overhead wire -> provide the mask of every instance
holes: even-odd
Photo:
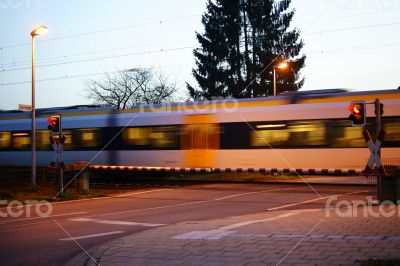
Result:
[[[93,61],[101,60],[112,59],[137,55],[158,53],[176,51],[181,50],[198,48],[200,46],[187,46],[185,47],[180,47],[168,49],[163,49],[153,50],[138,52],[124,54],[108,56],[98,57],[89,58],[85,59],[80,59],[71,61],[67,61],[55,63],[40,65],[36,65],[35,68],[39,68],[55,66],[62,65],[78,63]],[[1,72],[8,72],[21,70],[30,69],[31,67],[27,66],[29,67],[23,67],[11,69],[4,69],[0,71]]]
[[[127,25],[123,26],[114,27],[106,29],[99,30],[80,33],[62,36],[38,41],[40,43],[53,41],[60,40],[68,38],[74,38],[80,36],[99,34],[101,33],[117,31],[132,28],[145,26],[157,24],[161,22],[170,22],[175,21],[182,20],[194,17],[198,17],[200,15],[191,15],[187,16],[184,16],[175,18],[160,20],[144,23]],[[14,47],[31,45],[31,43],[29,42],[23,42],[25,43],[21,43],[6,45],[0,48],[5,49]]]
[[[145,54],[152,54],[156,53],[198,48],[200,46],[190,46],[167,49],[163,49],[135,52],[117,55],[113,55],[100,57],[96,53],[129,49],[133,47],[138,47],[139,45],[133,46],[114,48],[97,51],[90,49],[90,53],[79,53],[44,59],[39,62],[47,62],[42,65],[39,64],[35,67],[48,67],[62,65],[71,64],[101,60],[105,60],[123,57]],[[88,32],[75,34],[67,27],[73,34],[71,35],[63,36],[51,39],[43,40],[41,42],[56,40],[75,37],[81,40],[79,36],[89,35],[137,27],[155,24],[158,23],[173,21],[194,17],[199,15],[193,15],[189,16],[186,16],[170,19],[161,20],[145,23],[122,26]],[[325,30],[303,33],[304,35],[315,34],[320,34],[332,32],[347,31],[351,30],[371,28],[396,25],[400,25],[400,22],[394,22],[392,23],[386,23],[351,27]],[[22,70],[31,68],[30,66],[5,69],[6,66],[14,66],[30,64],[29,60],[11,63],[3,63],[0,67],[0,72],[6,72]],[[365,48],[374,46],[391,45],[400,44],[397,42],[393,43],[377,44],[363,46],[327,49],[319,51],[313,51],[308,53],[319,53],[330,52],[339,50]],[[66,58],[81,55],[91,54],[95,54],[95,58],[84,58],[68,61]],[[30,44],[31,43],[24,43],[22,44],[17,44],[0,47],[0,52],[3,52],[3,48],[6,48]],[[98,72],[100,73],[83,74],[68,76],[71,77],[78,77],[92,75],[104,74],[104,72]],[[21,84],[26,82],[20,82],[2,83],[1,86]],[[60,78],[48,78],[41,81],[47,81],[56,80]],[[53,64],[52,61],[56,61]]]
[[[391,23],[377,24],[360,26],[341,28],[310,32],[303,33],[303,35],[319,34],[323,34],[331,32],[349,31],[352,30],[372,28],[388,26],[400,25],[400,22],[395,22]],[[0,71],[5,72],[20,70],[27,69],[30,63],[31,62],[27,60],[25,61],[16,62],[0,65]],[[79,53],[81,54],[67,55],[44,59],[49,61],[56,60],[60,60],[65,61],[66,57],[69,57],[77,55],[84,55],[89,53]],[[101,50],[103,51],[90,51],[91,54],[95,53],[97,57],[97,53],[108,51],[115,51],[128,49],[135,46],[131,46],[129,47],[116,48]],[[93,61],[93,59],[80,59],[82,60],[77,59],[71,63],[80,62]],[[9,66],[14,66],[14,67],[19,65],[19,63],[22,65],[27,65],[27,67],[20,67],[9,69],[5,69]],[[57,65],[62,63],[52,63],[42,66],[38,64],[37,67],[41,67]],[[77,37],[81,35],[77,34]],[[134,52],[129,54],[135,54]],[[107,59],[111,57],[105,57]],[[138,53],[143,53],[142,51]],[[117,55],[116,57],[121,57]],[[44,60],[40,62],[45,62]]]
[[[160,44],[160,42],[153,42],[151,43],[139,44],[128,46],[112,48],[99,50],[95,50],[96,54],[108,52],[110,52],[122,50],[126,50],[137,47],[147,47]],[[50,57],[37,60],[36,59],[36,63],[51,63],[51,61],[60,60],[65,60],[66,56],[68,58],[84,55],[92,54],[94,52],[81,52],[79,53],[69,54],[61,56]],[[22,65],[29,65],[31,64],[31,60],[22,60],[24,61],[19,61],[6,63],[2,64],[0,62],[0,70],[1,68],[10,67],[14,67]],[[178,39],[180,40],[176,40],[169,42],[164,42],[163,44],[169,43],[173,43],[187,41],[190,39]]]
[[[70,79],[88,77],[98,75],[100,75],[118,73],[119,71],[108,71],[104,72],[98,72],[81,74],[67,75],[49,78],[39,79],[35,80],[37,81],[35,82],[59,81],[58,80]],[[0,86],[9,86],[13,85],[30,84],[32,80],[27,80],[25,81],[21,81],[5,83],[0,83]],[[181,66],[192,65],[190,64],[176,64],[178,65],[174,65],[164,66],[164,68]]]
[[[400,42],[393,42],[391,43],[374,44],[368,45],[358,46],[346,47],[329,49],[321,50],[308,51],[307,54],[326,53],[333,52],[342,50],[359,49],[373,47],[391,45],[400,45]],[[113,71],[111,72],[99,72],[84,74],[68,75],[57,77],[37,80],[37,82],[52,81],[73,78],[85,77],[103,74],[110,73],[115,73],[119,71]],[[24,84],[30,83],[32,81],[16,81],[18,82],[0,83],[0,86],[6,86]],[[180,66],[183,65],[190,65],[188,64],[180,64]],[[188,47],[185,49],[194,48],[192,47]],[[156,52],[163,52],[161,51],[153,51]],[[163,50],[166,51],[168,50]]]

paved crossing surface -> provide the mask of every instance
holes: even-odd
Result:
[[[400,241],[399,214],[397,209],[392,217],[378,217],[358,215],[346,217],[341,217],[345,209],[337,213],[333,210],[306,209],[281,210],[200,222],[186,222],[154,229],[120,239],[104,246],[92,255],[102,265],[357,265],[370,258],[400,258]],[[369,210],[378,213],[379,206],[374,206]],[[95,261],[89,261],[88,265],[96,265]],[[356,207],[357,211],[362,212],[363,207]],[[385,206],[386,213],[391,211]]]
[[[244,243],[256,241],[287,242],[285,247],[289,248],[293,240],[292,236],[304,234],[303,230],[312,228],[314,221],[309,221],[303,224],[308,226],[292,231],[280,231],[270,236],[271,232],[259,230],[245,231],[258,226],[287,224],[299,225],[298,220],[304,216],[314,216],[323,213],[327,201],[337,197],[332,203],[342,200],[363,200],[375,194],[374,187],[341,185],[323,185],[285,184],[252,184],[216,183],[210,184],[192,185],[175,188],[159,188],[136,191],[120,196],[52,204],[53,210],[49,216],[41,217],[32,212],[30,216],[10,217],[2,217],[0,221],[0,238],[4,240],[0,242],[0,260],[3,265],[24,265],[28,264],[47,265],[83,265],[94,261],[90,257],[100,260],[101,264],[116,263],[113,256],[114,242],[125,243],[125,239],[136,237],[152,238],[157,242],[154,246],[138,249],[157,258],[166,254],[162,247],[173,246],[178,243],[186,248],[211,245],[217,241]],[[355,235],[347,232],[313,232],[323,236],[323,240],[328,240],[326,234],[335,234],[344,238]],[[387,238],[372,241],[399,241],[389,238],[396,236],[395,232],[376,234]],[[128,243],[125,250],[135,259],[144,259],[133,254]],[[162,260],[172,258],[168,256],[149,261],[150,264],[156,264]],[[135,261],[125,261],[125,264],[135,265]],[[215,258],[220,256],[214,252],[214,256],[205,256]],[[177,260],[182,263],[191,259]],[[223,264],[224,260],[213,262]],[[163,260],[162,264],[170,262]],[[146,241],[139,241],[145,245]]]

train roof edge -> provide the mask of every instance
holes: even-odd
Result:
[[[388,90],[360,91],[350,91],[346,89],[338,88],[334,89],[327,89],[284,92],[276,96],[251,98],[242,98],[238,99],[232,98],[226,98],[198,101],[178,102],[155,104],[150,104],[138,105],[124,111],[133,110],[143,108],[157,108],[165,106],[167,103],[170,107],[185,105],[189,107],[196,105],[203,105],[215,103],[228,103],[234,100],[240,103],[247,102],[275,101],[280,100],[286,100],[291,103],[295,103],[302,99],[306,99],[325,98],[339,96],[355,96],[360,95],[383,94],[387,94],[400,93],[400,90],[396,89]],[[114,108],[100,105],[73,105],[73,106],[41,108],[36,109],[38,115],[61,113],[88,112],[105,111],[118,111]],[[16,110],[0,110],[0,119],[2,116],[17,115],[25,115],[31,112]]]

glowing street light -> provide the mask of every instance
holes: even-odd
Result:
[[[273,67],[273,84],[274,92],[273,96],[276,96],[277,92],[276,69],[286,69],[288,67],[288,63],[285,61],[283,61],[279,63],[274,66]]]
[[[39,26],[38,26],[31,32],[31,36],[34,37],[38,35],[41,35],[45,34],[48,30],[49,29],[45,26],[41,25]]]
[[[36,128],[35,124],[36,116],[35,111],[36,113],[35,106],[35,41],[34,43],[35,36],[45,34],[48,30],[49,29],[45,26],[41,25],[37,27],[31,32],[32,40],[32,105],[31,109],[32,115],[32,132],[31,136],[32,154],[32,161],[31,176],[32,190],[36,190]]]

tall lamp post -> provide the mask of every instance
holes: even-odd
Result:
[[[42,25],[37,27],[31,32],[32,40],[32,104],[31,108],[32,116],[32,131],[31,135],[32,155],[32,161],[31,176],[32,190],[36,190],[36,127],[35,122],[36,118],[35,101],[35,36],[43,34],[47,32],[48,28]]]
[[[288,63],[285,61],[283,61],[273,66],[273,87],[274,91],[273,96],[276,96],[277,94],[277,79],[276,70],[279,69],[284,69],[288,67]]]

